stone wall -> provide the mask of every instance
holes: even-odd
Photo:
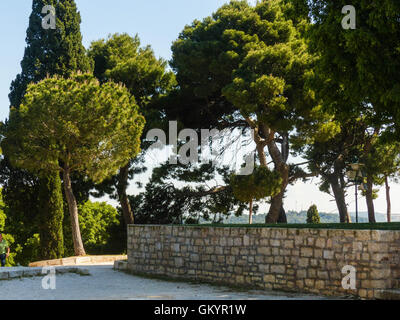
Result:
[[[129,225],[128,230],[128,269],[131,273],[157,275],[208,282],[259,288],[304,292],[336,296],[353,295],[365,298],[380,298],[384,289],[399,288],[400,272],[400,231],[304,229],[279,228],[195,227],[171,226],[147,226]],[[343,267],[348,265],[356,268],[356,290],[342,288],[342,279],[347,275],[342,273]]]

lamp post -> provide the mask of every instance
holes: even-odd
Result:
[[[363,166],[363,164],[359,163],[354,163],[350,165],[351,168],[352,169],[347,171],[347,174],[349,178],[349,180],[354,182],[355,186],[355,198],[356,216],[356,223],[358,223],[358,178],[363,178],[362,172],[361,169]],[[360,190],[361,189],[363,189],[361,184]]]

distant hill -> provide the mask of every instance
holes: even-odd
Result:
[[[307,216],[307,212],[305,211],[298,212],[294,211],[288,211],[287,214],[288,223],[294,224],[301,223],[306,223]],[[338,223],[340,222],[338,213],[335,214],[329,213],[320,212],[321,223]],[[244,215],[240,217],[230,217],[225,220],[224,223],[231,224],[244,224],[248,223],[249,215]],[[265,223],[265,214],[258,214],[253,216],[253,223]],[[368,222],[368,214],[365,212],[359,212],[359,222],[362,223]],[[377,222],[387,222],[386,215],[378,213],[376,213],[376,218]],[[355,214],[351,213],[351,217],[353,222],[357,221],[356,220]],[[397,220],[397,216],[396,219],[392,219],[395,221]]]

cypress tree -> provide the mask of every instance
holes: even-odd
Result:
[[[310,224],[319,224],[320,222],[320,218],[318,210],[316,205],[313,205],[308,209],[307,214],[307,223]]]
[[[80,27],[81,19],[74,0],[33,0],[32,11],[29,21],[26,40],[27,44],[22,62],[21,63],[22,71],[11,84],[11,91],[9,95],[11,105],[18,108],[25,93],[28,83],[42,81],[46,76],[59,75],[65,77],[69,77],[72,73],[79,71],[86,72],[92,69],[91,60],[85,55],[85,49],[82,44],[82,37],[80,31]],[[42,20],[45,15],[41,13],[44,6],[51,5],[56,9],[56,29],[44,29],[42,26]]]
[[[40,209],[39,222],[39,231],[41,246],[40,254],[41,254],[40,258],[45,260],[56,259],[62,257],[64,252],[63,233],[62,223],[63,219],[63,201],[61,185],[61,179],[59,174],[56,171],[54,174],[48,175],[44,178],[41,179],[39,187],[39,194],[38,196]]]
[[[11,84],[11,91],[9,95],[11,107],[19,108],[22,99],[29,83],[39,81],[48,76],[59,75],[63,77],[69,77],[73,72],[80,71],[84,72],[91,71],[92,67],[91,60],[86,56],[85,49],[82,44],[82,36],[80,32],[81,19],[74,0],[33,0],[32,11],[30,16],[26,39],[27,45],[21,65],[22,71]],[[33,229],[41,235],[41,258],[48,259],[61,257],[63,253],[63,238],[62,234],[63,206],[60,175],[57,171],[49,175],[38,177],[21,170],[12,167],[9,163],[7,153],[0,167],[1,180],[5,183],[5,203],[20,212],[11,212],[19,217],[34,217],[38,224],[35,228],[27,228],[31,233]],[[42,27],[42,19],[48,13],[42,14],[42,8],[47,5],[55,7],[56,21],[56,29],[46,29]],[[35,203],[23,203],[27,199],[35,199]],[[27,220],[25,224],[34,222]],[[11,203],[17,198],[17,203]]]

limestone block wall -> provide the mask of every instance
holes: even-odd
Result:
[[[304,292],[328,295],[353,295],[365,298],[379,298],[385,289],[399,288],[400,280],[400,231],[305,229],[280,228],[228,227],[141,226],[131,224],[128,228],[128,270],[133,273],[154,275],[249,287]],[[353,266],[356,271],[356,289],[344,289],[341,282],[345,276],[342,272],[344,266]]]

